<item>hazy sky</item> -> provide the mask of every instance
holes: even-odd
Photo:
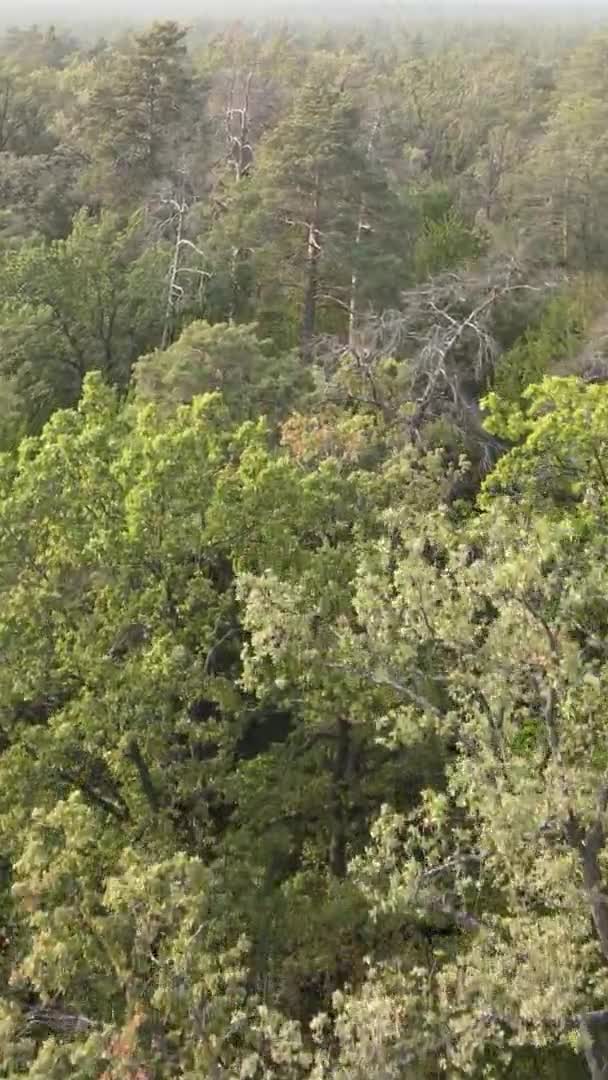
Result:
[[[218,4],[211,0],[85,0],[84,4],[79,0],[0,0],[0,12],[4,20],[9,14],[22,20],[35,14],[48,19],[59,13],[77,13],[82,20],[112,10],[145,19],[161,11],[170,15],[178,10],[202,17],[222,13],[231,5],[229,0],[222,0]],[[574,18],[583,11],[608,12],[608,0],[427,0],[393,0],[392,6],[405,12],[409,9],[418,11],[431,9],[435,12],[447,14],[476,9],[480,13],[490,10],[499,11],[528,11],[532,9],[559,9],[560,14],[571,13]],[[293,5],[292,0],[267,0],[260,6],[274,9],[283,7],[286,13]],[[352,6],[352,0],[330,0],[330,6]],[[317,5],[328,11],[328,3],[318,4],[318,0],[309,0],[309,8],[314,9]],[[373,8],[379,6],[373,0],[369,0],[367,7]]]
[[[42,23],[71,21],[81,24],[118,15],[122,21],[129,19],[139,22],[145,22],[160,16],[180,18],[213,17],[223,18],[232,14],[271,15],[307,12],[331,17],[332,11],[343,16],[349,12],[365,10],[378,15],[392,11],[404,16],[408,14],[453,16],[460,14],[487,16],[492,15],[526,14],[554,9],[563,18],[575,20],[599,14],[608,15],[608,0],[330,0],[329,4],[324,0],[114,0],[35,0],[0,0],[0,23],[22,25],[38,21]]]

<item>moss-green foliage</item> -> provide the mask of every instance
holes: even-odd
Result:
[[[454,208],[450,208],[438,218],[424,217],[421,232],[416,242],[414,256],[414,261],[417,277],[422,279],[452,268],[479,257],[484,249],[484,238],[478,230],[469,226]]]
[[[494,388],[501,398],[515,403],[519,402],[526,387],[541,380],[558,362],[572,358],[581,350],[585,342],[585,335],[602,301],[596,286],[584,284],[564,290],[549,300],[536,324],[527,329],[519,341],[501,357],[495,373]]]
[[[467,223],[454,204],[453,196],[447,188],[439,184],[433,184],[418,193],[414,204],[419,217],[420,226],[414,249],[414,267],[417,279],[421,280],[479,257],[485,249],[487,240],[480,230]]]

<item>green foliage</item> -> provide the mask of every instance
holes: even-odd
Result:
[[[56,412],[39,439],[28,439],[2,461],[0,523],[2,553],[2,729],[0,835],[12,867],[6,914],[13,982],[5,1000],[9,1015],[28,996],[51,1009],[51,1027],[62,1024],[53,1002],[66,1001],[110,1040],[133,1028],[134,1060],[153,1061],[161,1031],[167,1061],[176,1053],[184,1069],[211,1068],[214,1040],[227,1038],[242,991],[231,983],[226,1008],[202,1043],[180,1023],[181,1008],[194,1015],[175,982],[172,932],[150,903],[160,868],[178,905],[187,903],[176,851],[213,871],[215,900],[202,932],[179,906],[169,917],[186,940],[195,932],[212,956],[229,955],[245,930],[253,955],[244,978],[275,983],[274,1001],[298,1017],[312,1014],[350,970],[362,970],[365,931],[356,945],[350,938],[365,922],[364,903],[345,878],[347,854],[363,847],[367,817],[391,787],[399,803],[410,803],[420,782],[419,769],[404,770],[389,749],[375,745],[374,715],[391,700],[380,688],[350,702],[351,675],[333,672],[332,624],[337,617],[352,621],[350,586],[359,536],[376,534],[378,510],[404,482],[431,491],[432,477],[417,479],[414,460],[384,480],[355,471],[347,475],[331,459],[312,472],[285,456],[268,453],[260,424],[234,430],[217,395],[205,395],[177,408],[123,406],[97,376],[87,375],[79,410]],[[262,663],[240,665],[238,599],[233,590],[232,565],[261,580],[242,578],[249,599],[244,627]],[[66,1069],[64,1052],[48,1038],[35,1059],[40,1067]],[[8,1057],[35,1054],[8,1022]],[[81,1047],[96,1063],[108,1055],[107,1043],[91,1036]],[[277,613],[275,597],[284,587],[298,611]],[[438,769],[439,744],[430,748],[424,769],[431,777]],[[199,1001],[206,977],[199,968],[187,976]],[[350,710],[344,732],[336,724],[336,707]],[[155,942],[172,953],[166,975]],[[276,656],[274,641],[280,625],[285,639]],[[286,579],[265,578],[268,565]],[[257,1008],[255,995],[248,994],[247,1009]],[[128,883],[135,874],[139,900]],[[291,700],[297,686],[303,702]]]
[[[184,977],[204,993],[201,973],[176,975],[190,935],[200,933],[201,880],[196,862],[176,855],[191,832],[210,843],[210,811],[195,761],[200,738],[188,712],[199,698],[207,698],[211,710],[238,697],[211,661],[232,606],[229,585],[213,584],[220,568],[203,556],[201,531],[214,480],[231,445],[224,412],[215,397],[199,398],[168,421],[150,408],[138,414],[120,411],[114,394],[89,376],[78,412],[57,413],[39,441],[24,441],[17,457],[4,459],[2,482],[2,588],[3,714],[10,736],[2,756],[3,781],[2,820],[3,848],[13,856],[11,949],[22,948],[21,962],[13,968],[13,994],[33,993],[43,1002],[66,996],[102,1024],[111,1024],[117,1040],[123,1023],[135,1031],[151,1009],[178,1022],[170,999]],[[173,957],[165,974],[149,954],[155,940],[163,940]],[[185,879],[191,865],[194,909],[184,918]],[[210,937],[210,985],[225,977],[211,970],[219,957]],[[95,1062],[108,1053],[105,1039],[96,1043]],[[148,1019],[143,1046],[160,1022]],[[212,1050],[196,1049],[198,1068]],[[147,902],[158,892],[156,912]],[[47,1042],[50,1070],[55,1051]],[[19,808],[14,795],[27,795]],[[221,1008],[217,987],[214,1007]]]
[[[0,1073],[9,1080],[221,1080],[409,1080],[603,1077],[608,1067],[608,796],[605,704],[608,686],[608,388],[605,381],[606,36],[476,26],[402,36],[377,23],[372,50],[350,27],[315,32],[216,26],[189,30],[169,21],[86,45],[55,29],[12,30],[0,42]]]
[[[86,183],[94,191],[97,184],[114,196],[114,201],[123,206],[148,189],[151,181],[179,175],[180,162],[173,157],[183,153],[194,131],[201,132],[201,88],[193,76],[184,39],[187,32],[174,21],[156,22],[147,32],[133,35],[122,50],[115,50],[105,64],[103,54],[97,63],[98,74],[80,112],[78,135],[92,163]],[[117,172],[121,178],[120,187],[115,187],[113,176]]]
[[[484,485],[484,498],[504,493],[508,499],[515,498],[557,518],[567,514],[570,521],[581,527],[597,524],[597,515],[607,483],[604,463],[607,445],[608,394],[603,384],[585,384],[575,377],[562,378],[545,378],[541,383],[529,387],[524,393],[525,410],[510,407],[493,394],[488,400],[488,426],[518,445],[499,463]]]
[[[143,248],[141,220],[136,216],[123,228],[117,218],[105,212],[98,221],[83,211],[76,217],[69,238],[48,243],[33,242],[5,254],[1,268],[0,295],[3,301],[0,365],[5,377],[15,381],[16,391],[23,398],[27,428],[36,430],[55,408],[75,402],[79,395],[85,373],[100,368],[111,381],[125,387],[134,360],[161,335],[162,273],[169,257],[160,245]]]
[[[469,227],[455,209],[451,208],[438,218],[432,217],[423,219],[422,231],[416,242],[414,260],[417,277],[421,279],[454,267],[480,256],[484,248],[484,239],[478,231]]]
[[[494,387],[497,394],[506,401],[516,403],[520,401],[524,392],[529,385],[538,382],[555,367],[558,362],[571,359],[582,349],[585,332],[598,305],[598,298],[583,285],[577,289],[569,289],[549,301],[537,325],[529,328],[518,342],[502,356],[495,372]]]
[[[53,137],[47,129],[47,115],[44,106],[44,82],[40,75],[37,77],[25,72],[19,65],[10,59],[0,57],[0,98],[3,104],[0,116],[0,154],[10,153],[21,154],[25,152],[40,153],[50,148],[53,144]]]
[[[283,415],[287,414],[295,400],[303,397],[307,383],[307,374],[293,355],[276,355],[271,342],[258,340],[255,326],[210,325],[204,322],[192,322],[170,349],[142,357],[136,364],[133,375],[136,399],[143,401],[152,400],[170,406],[190,402],[195,396],[210,392],[220,392],[233,420],[237,422],[264,416],[274,423]]]

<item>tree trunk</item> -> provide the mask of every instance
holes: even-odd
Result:
[[[357,266],[357,258],[361,244],[363,233],[366,227],[365,222],[366,209],[364,196],[360,200],[359,211],[355,236],[355,259],[352,267],[349,301],[348,344],[351,349],[355,343],[355,335],[357,319],[357,293],[359,281]],[[367,149],[367,157],[371,160],[373,153],[375,139],[380,126],[380,117],[378,116],[375,121],[370,136]]]
[[[606,842],[604,819],[608,806],[608,783],[604,783],[598,792],[596,820],[586,831],[582,830],[578,821],[572,816],[567,823],[566,832],[571,847],[578,851],[582,866],[583,882],[599,944],[605,961],[608,965],[608,900],[605,889],[599,859]],[[608,1011],[599,1011],[581,1016],[580,1027],[587,1064],[592,1080],[608,1080]]]
[[[605,838],[603,828],[597,823],[586,836],[581,855],[583,867],[583,878],[585,890],[589,901],[593,921],[605,961],[608,963],[608,904],[599,863],[599,855],[604,846]]]
[[[349,306],[348,337],[348,344],[350,348],[354,348],[357,311],[357,299],[358,277],[355,263],[351,275]],[[357,253],[361,242],[361,238],[363,227],[363,206],[361,209],[355,239],[355,250]]]
[[[571,811],[565,823],[565,833],[570,846],[580,859],[584,888],[594,926],[605,963],[608,966],[608,901],[599,860],[606,843],[606,837],[604,825],[604,818],[608,809],[608,780],[600,788],[597,795],[596,819],[586,831]]]
[[[346,852],[347,838],[347,817],[346,798],[348,787],[348,775],[351,756],[351,732],[349,722],[343,718],[337,720],[336,747],[332,771],[331,818],[331,835],[329,849],[329,867],[333,876],[341,880],[345,877],[347,864]]]
[[[250,171],[253,155],[253,151],[249,135],[249,104],[253,70],[246,77],[243,99],[241,105],[237,107],[233,105],[235,75],[233,79],[233,84],[231,89],[229,102],[226,109],[226,130],[229,158],[232,165],[237,183],[241,181]],[[235,119],[237,124],[237,131],[234,130]]]
[[[570,189],[569,178],[566,177],[564,183],[564,203],[562,223],[562,234],[561,238],[562,258],[563,267],[567,267],[569,262],[570,244],[569,209],[570,193]]]
[[[581,1032],[586,1061],[591,1080],[608,1080],[608,1022],[605,1014],[598,1019],[591,1014],[581,1020]]]
[[[241,251],[240,247],[234,246],[231,251],[230,266],[230,287],[228,307],[228,321],[230,325],[234,325],[237,318],[239,303],[239,289],[238,270]]]
[[[306,275],[301,334],[301,350],[304,357],[309,358],[315,331],[319,273],[319,262],[321,253],[320,236],[320,198],[319,185],[317,181],[313,204],[311,217],[308,225]]]
[[[179,270],[182,244],[184,217],[187,209],[185,204],[182,200],[177,209],[177,216],[176,237],[173,255],[169,273],[167,296],[161,346],[164,351],[170,343],[173,324],[173,317],[177,292],[177,278]]]

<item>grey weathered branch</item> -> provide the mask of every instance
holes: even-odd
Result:
[[[448,272],[402,294],[401,309],[365,317],[357,314],[356,332],[350,333],[348,342],[327,336],[316,341],[315,355],[327,374],[329,400],[352,400],[352,380],[333,379],[334,374],[349,368],[360,377],[373,379],[387,358],[401,363],[398,391],[393,402],[385,380],[378,380],[382,387],[381,406],[386,421],[390,423],[392,417],[408,427],[411,441],[418,442],[422,436],[422,425],[437,415],[446,415],[479,445],[482,462],[488,469],[505,444],[485,429],[479,399],[486,391],[501,349],[493,331],[495,305],[521,293],[545,293],[554,283],[531,283],[524,280],[525,270],[511,258],[498,263],[488,263],[473,271]],[[404,421],[402,407],[405,398],[413,403],[413,414]]]
[[[397,678],[388,674],[378,675],[372,672],[351,667],[346,665],[330,664],[332,668],[360,679],[364,682],[369,682],[376,686],[393,690],[406,698],[425,712],[429,712],[438,717],[442,715],[440,710],[434,704]],[[417,671],[413,674],[423,674]]]
[[[37,1028],[44,1029],[57,1034],[70,1035],[84,1034],[96,1029],[100,1026],[97,1022],[82,1014],[66,1012],[60,1009],[49,1006],[37,1006],[27,1011],[24,1017],[25,1031],[31,1031]]]

